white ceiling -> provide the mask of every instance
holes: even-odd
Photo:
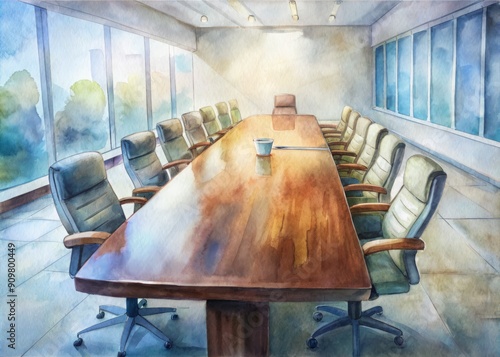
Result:
[[[298,21],[292,20],[291,12],[288,0],[186,0],[182,1],[166,0],[136,0],[161,12],[165,13],[185,23],[195,27],[265,27],[316,26],[370,26],[399,3],[406,0],[391,1],[371,0],[343,0],[339,7],[335,21],[329,23],[328,19],[337,0],[296,0],[299,17]],[[202,15],[208,16],[208,22],[202,23],[200,20]],[[249,15],[254,15],[256,21],[252,23],[247,20]]]

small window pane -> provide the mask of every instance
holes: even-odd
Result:
[[[486,55],[485,78],[485,109],[484,132],[485,137],[493,140],[500,141],[500,39],[500,3],[487,7],[486,34]]]
[[[393,41],[386,44],[386,74],[387,78],[386,97],[386,105],[388,110],[395,111],[396,109],[396,41]]]
[[[26,183],[43,176],[47,175],[48,163],[45,138],[45,128],[41,98],[40,85],[40,75],[35,14],[34,7],[20,2],[6,1],[0,1],[0,190],[9,188]]]
[[[172,118],[171,105],[170,74],[170,45],[154,40],[150,40],[150,53],[151,75],[151,91],[153,127],[155,127],[158,122]]]
[[[470,14],[457,18],[457,37],[456,60],[457,64],[456,73],[455,121],[455,126],[457,130],[476,135],[479,135],[480,90],[481,78],[481,45],[482,23],[482,9]]]
[[[452,90],[453,68],[453,23],[449,21],[431,28],[431,99],[430,106],[431,122],[451,128],[452,118],[452,99],[453,95]]]
[[[120,146],[121,139],[127,135],[148,129],[146,103],[144,37],[112,28],[111,31],[112,55],[114,102],[116,134],[116,145]]]
[[[107,90],[103,26],[57,13],[49,12],[48,17],[50,52],[51,56],[53,104],[55,123],[56,155],[58,160],[76,153],[93,150],[102,152],[110,150],[110,135],[106,88]]]
[[[381,108],[385,108],[384,102],[384,46],[382,45],[377,47],[375,51],[375,66],[376,70],[375,75],[375,83],[376,89],[375,87],[376,95],[376,106]]]
[[[428,110],[428,50],[427,31],[422,31],[413,35],[413,117],[420,119],[427,120]]]
[[[194,100],[193,77],[193,70],[192,53],[175,47],[174,55],[175,61],[175,71],[176,93],[176,107],[177,117],[184,113],[194,110]]]
[[[398,88],[398,112],[405,115],[410,115],[410,86],[411,64],[411,38],[408,36],[398,40],[398,78],[397,82]]]

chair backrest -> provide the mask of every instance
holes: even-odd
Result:
[[[49,167],[49,183],[56,210],[63,225],[69,234],[87,231],[100,231],[110,233],[114,232],[126,219],[125,215],[119,201],[108,180],[102,156],[97,152],[85,152],[60,160]],[[72,252],[69,271],[72,278],[80,268],[99,246],[96,244],[73,247]]]
[[[188,139],[190,146],[191,146],[197,143],[207,141],[207,137],[205,131],[203,127],[203,119],[199,111],[194,111],[186,113],[181,115],[182,121],[183,121],[187,139]]]
[[[221,128],[218,122],[217,122],[215,113],[212,107],[210,106],[206,106],[199,109],[203,120],[203,125],[205,128],[208,135],[212,135],[221,130]]]
[[[359,154],[355,162],[362,165],[366,166],[368,170],[369,170],[374,162],[379,150],[381,141],[384,136],[388,134],[388,130],[380,124],[376,123],[372,123],[369,127],[367,133],[365,143],[362,150]],[[357,170],[353,170],[350,174],[350,176],[355,178],[361,182],[366,172],[366,171]]]
[[[342,111],[340,120],[337,126],[337,130],[343,133],[347,126],[347,123],[350,115],[352,111],[352,108],[349,106],[344,106],[343,110]]]
[[[278,94],[280,95],[275,95],[274,102],[274,108],[272,114],[297,114],[296,105],[296,100],[295,95],[289,94]]]
[[[156,138],[152,131],[145,131],[132,134],[121,139],[121,147],[124,165],[127,172],[133,183],[136,188],[147,186],[164,186],[169,180],[168,173],[162,169],[162,165],[156,153]]]
[[[230,127],[232,124],[231,117],[230,119],[227,103],[225,102],[220,102],[215,104],[218,114],[218,119],[220,124],[223,129]]]
[[[365,183],[383,187],[387,190],[387,194],[380,194],[372,192],[363,191],[363,196],[369,198],[374,198],[381,202],[386,202],[390,201],[390,192],[402,162],[406,144],[399,138],[392,134],[388,134],[382,139],[379,151],[374,163],[366,173],[362,182]]]
[[[232,99],[228,101],[230,109],[231,119],[233,124],[235,124],[240,121],[242,120],[241,114],[240,112],[238,103],[236,99]]]
[[[360,117],[360,114],[356,111],[352,110],[350,114],[348,120],[347,125],[343,133],[342,133],[340,141],[349,143],[355,131],[357,122]]]
[[[183,135],[183,128],[180,119],[174,118],[157,123],[156,128],[162,149],[168,162],[171,162],[175,160],[188,159],[193,159],[193,155],[189,150],[187,142]],[[171,178],[178,174],[181,169],[177,166],[168,169]]]
[[[437,207],[442,195],[447,176],[441,167],[431,159],[422,155],[415,155],[408,159],[406,165],[403,178],[403,186],[394,198],[388,211],[384,216],[382,223],[383,238],[419,238],[427,226]],[[416,251],[391,251],[390,253],[393,259],[402,271],[406,273],[411,284],[419,283],[419,274],[415,262]]]
[[[359,154],[362,150],[364,146],[368,129],[372,123],[371,119],[364,117],[360,117],[357,121],[356,128],[348,146],[347,151],[353,152]]]

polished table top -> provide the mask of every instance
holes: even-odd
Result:
[[[147,204],[127,220],[94,254],[75,277],[76,290],[83,292],[108,296],[251,301],[297,301],[366,300],[369,296],[371,283],[338,174],[331,155],[327,150],[273,150],[270,157],[256,157],[253,139],[259,137],[272,137],[275,145],[327,148],[315,116],[282,116],[260,115],[247,118],[209,148],[155,195]]]

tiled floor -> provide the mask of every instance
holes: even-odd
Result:
[[[422,274],[421,283],[412,287],[408,294],[381,297],[376,301],[364,303],[364,308],[380,304],[385,308],[382,318],[404,330],[405,344],[403,348],[395,346],[390,335],[363,328],[361,334],[362,356],[500,356],[500,190],[448,164],[440,162],[448,174],[447,186],[438,210],[423,236],[427,244],[426,251],[418,253],[419,265]],[[63,247],[62,240],[66,233],[59,220],[50,195],[0,215],[0,292],[3,298],[0,320],[0,356],[116,356],[122,325],[84,335],[84,344],[76,350],[72,344],[77,331],[94,323],[98,305],[107,303],[124,306],[124,300],[100,296],[91,296],[77,292],[68,274],[69,251]],[[319,337],[319,348],[313,351],[306,349],[305,341],[317,324],[310,317],[316,303],[271,303],[270,350],[272,356],[351,356],[351,331],[347,328]],[[134,331],[127,349],[127,356],[206,356],[205,303],[198,301],[179,301],[149,300],[149,306],[173,306],[178,308],[180,319],[176,321],[170,320],[167,315],[157,315],[150,319],[174,340],[174,349],[167,351],[155,337],[139,328]],[[10,242],[16,245],[16,286],[16,350],[8,348],[6,341],[8,326],[7,283],[7,247]],[[127,196],[133,187],[121,165],[108,170],[110,180],[119,197]],[[406,151],[406,158],[419,151],[409,145]],[[396,191],[402,183],[401,174],[395,185]],[[346,303],[331,303],[344,308]]]

